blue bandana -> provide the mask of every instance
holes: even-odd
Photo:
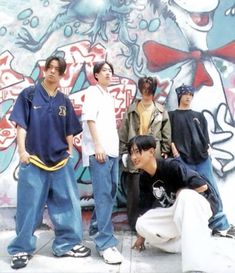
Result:
[[[183,85],[175,89],[175,90],[177,94],[178,98],[185,94],[189,93],[194,94],[195,90],[195,88],[191,86],[185,85],[183,83]]]

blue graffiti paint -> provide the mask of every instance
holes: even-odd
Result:
[[[7,28],[4,26],[3,25],[0,29],[0,36],[4,36],[7,32]]]
[[[157,31],[160,25],[160,19],[158,18],[154,18],[156,19],[150,20],[149,24],[147,20],[143,19],[140,20],[139,24],[139,28],[142,30],[148,29],[149,32],[153,32]]]
[[[32,9],[28,8],[29,9],[26,9],[20,12],[17,17],[18,20],[24,20],[30,17],[33,13]]]
[[[149,24],[149,27],[148,28],[149,32],[153,32],[157,31],[160,26],[160,19],[158,18],[154,18],[156,19],[151,20]]]
[[[137,35],[133,39],[129,34],[129,21],[130,13],[134,10],[144,10],[144,4],[139,4],[134,0],[126,1],[108,0],[99,5],[98,5],[96,0],[85,1],[83,0],[78,1],[72,0],[68,4],[64,6],[61,12],[57,14],[43,35],[38,39],[34,39],[28,29],[22,28],[21,32],[18,35],[18,39],[16,43],[22,47],[33,52],[38,51],[48,39],[52,33],[67,24],[79,21],[90,26],[87,30],[84,31],[80,34],[88,36],[93,43],[94,43],[99,36],[103,41],[108,42],[107,30],[107,23],[116,20],[117,22],[112,32],[118,35],[118,39],[129,49],[125,52],[121,51],[120,55],[124,56],[126,60],[125,64],[127,68],[132,68],[138,76],[143,67],[143,61],[139,59],[139,53],[140,49],[137,43]],[[17,17],[27,19],[31,14],[31,9],[27,9],[23,11]],[[72,34],[72,30],[69,26],[64,29],[64,36],[69,38]],[[79,33],[76,28],[75,33]]]
[[[49,2],[48,0],[44,0],[43,2],[43,6],[46,7],[48,7],[50,3]]]
[[[40,68],[39,67],[35,67],[31,74],[31,78],[36,82],[36,81],[39,77],[40,73]]]
[[[30,25],[32,28],[36,28],[39,24],[39,18],[36,16],[34,16],[31,18]]]
[[[88,82],[86,85],[85,82],[85,75],[84,71],[81,71],[81,72],[78,77],[71,91],[71,94],[77,92],[75,91],[80,90],[88,87],[89,86]]]
[[[10,99],[6,100],[1,103],[0,104],[0,119],[1,119],[6,115],[9,110],[13,105],[14,104],[14,100],[13,99]]]
[[[147,20],[143,19],[141,20],[140,20],[139,24],[139,28],[142,30],[147,29],[148,25],[148,24]]]
[[[80,26],[80,22],[76,21],[78,22],[76,22],[72,25],[76,28],[78,28]]]
[[[73,28],[71,26],[67,25],[66,27],[65,25],[64,32],[64,36],[68,38],[72,36],[73,34]]]

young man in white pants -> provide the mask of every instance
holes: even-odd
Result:
[[[213,194],[204,179],[198,173],[191,170],[186,167],[177,159],[155,159],[155,151],[156,143],[154,137],[143,135],[137,136],[130,140],[128,150],[132,160],[136,168],[144,170],[143,175],[146,183],[152,190],[157,202],[157,207],[149,210],[145,214],[138,218],[136,225],[138,236],[133,248],[140,250],[144,250],[144,243],[146,239],[151,245],[159,248],[167,252],[182,252],[182,272],[206,272],[211,253],[210,230],[208,227],[208,221],[212,214],[212,210],[216,211],[216,200],[213,200]],[[209,197],[210,204],[202,194]]]

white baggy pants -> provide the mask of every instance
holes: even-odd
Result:
[[[142,216],[137,219],[136,228],[138,234],[145,238],[147,242],[153,246],[168,252],[176,253],[181,251],[182,255],[182,270],[183,272],[192,270],[207,271],[208,263],[211,259],[210,258],[212,252],[211,237],[210,230],[208,226],[208,221],[212,214],[209,203],[204,197],[193,190],[187,189],[183,189],[179,193],[173,206],[166,208],[157,208],[149,210]]]

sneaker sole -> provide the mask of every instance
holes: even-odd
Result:
[[[226,235],[220,234],[212,234],[213,237],[223,238],[234,239],[235,239],[235,236],[227,234]]]
[[[57,255],[53,253],[54,256],[58,258],[68,257],[75,258],[83,258],[87,257],[91,255],[91,251],[88,251],[88,252],[81,254],[83,253],[79,253],[79,255],[71,254],[72,255],[68,254],[64,254],[60,256]]]
[[[15,266],[11,264],[11,268],[14,269],[18,269],[23,268],[27,266],[28,262],[22,266]]]
[[[24,266],[19,266],[12,264],[12,261],[10,265],[12,269],[19,269],[23,268],[27,266],[29,261],[32,257],[32,255],[28,255],[28,260],[26,261],[27,262],[22,265]]]
[[[17,266],[11,265],[11,268],[14,269],[20,269],[26,267],[28,263],[24,265],[19,267],[20,266]]]
[[[122,263],[123,262],[110,262],[104,259],[104,262],[111,265],[118,265]]]
[[[107,260],[103,257],[102,253],[99,252],[100,257],[102,257],[105,263],[112,265],[118,265],[122,263],[124,261],[112,262],[111,262]]]
[[[75,255],[65,254],[61,256],[58,257],[67,257],[78,258],[82,258],[89,257],[91,255],[91,251],[83,254]]]

